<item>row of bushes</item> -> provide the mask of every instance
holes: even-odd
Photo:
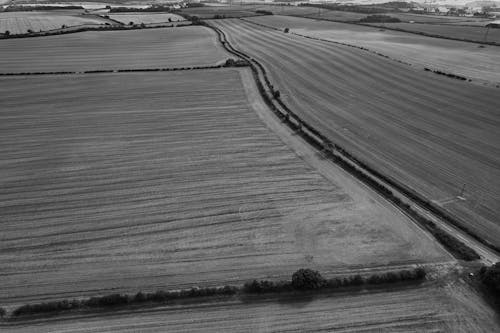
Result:
[[[267,15],[273,15],[273,12],[265,10],[256,10],[255,12],[256,14]]]
[[[421,281],[426,277],[426,271],[420,267],[412,270],[404,270],[370,275],[365,277],[359,274],[345,277],[339,277],[328,279],[323,278],[319,272],[309,269],[301,269],[294,273],[291,281],[283,281],[255,280],[244,284],[243,292],[253,294],[280,292],[297,291],[328,289],[336,289],[344,287],[348,287],[368,285],[377,285],[391,283],[414,281]]]
[[[149,7],[143,8],[118,7],[105,6],[107,10],[108,8],[110,13],[114,13],[135,12],[171,12],[171,10],[170,6],[161,5],[161,4],[154,4]]]
[[[21,5],[11,5],[4,9],[5,12],[26,11],[39,11],[60,10],[81,10],[85,9],[82,6],[72,5],[59,6],[47,5],[25,6]]]
[[[373,169],[353,156],[343,148],[333,143],[310,125],[306,123],[285,105],[271,83],[263,66],[253,58],[252,60],[255,64],[251,63],[251,68],[256,78],[258,88],[265,101],[276,114],[286,121],[289,126],[295,130],[299,130],[304,138],[315,147],[326,150],[330,158],[340,166],[371,187],[408,214],[423,226],[427,230],[458,259],[470,261],[475,260],[480,258],[478,254],[472,249],[462,242],[438,227],[431,221],[421,215],[407,204],[403,202],[388,188],[379,181],[361,170],[367,171],[409,197],[427,209],[449,222],[451,217],[441,210],[437,208],[427,200],[397,182]],[[250,57],[241,52],[236,50],[228,43],[224,32],[212,27],[218,34],[223,45],[229,52],[246,59],[250,59]],[[287,113],[284,114],[275,106],[259,78],[258,72],[255,66],[259,67],[263,75],[266,84],[269,88],[274,99],[283,109]],[[334,150],[338,152],[343,156],[355,164],[350,163],[334,153]],[[357,168],[355,165],[359,165],[361,169]]]
[[[192,298],[220,296],[231,296],[238,293],[255,294],[278,292],[315,290],[367,285],[374,285],[407,281],[417,281],[425,279],[426,273],[423,268],[416,268],[412,270],[403,270],[379,274],[375,274],[365,277],[358,274],[348,277],[328,279],[323,278],[319,272],[309,269],[301,269],[292,274],[292,281],[283,281],[277,282],[265,280],[256,280],[246,283],[241,287],[227,286],[221,287],[195,288],[173,291],[165,291],[161,290],[151,293],[145,293],[139,292],[135,295],[119,294],[112,294],[80,300],[76,299],[47,302],[35,304],[26,304],[15,309],[12,313],[12,317],[46,314],[52,314],[75,310],[111,308],[130,305],[138,305],[146,303],[159,304],[169,303],[174,301]],[[5,309],[0,308],[0,318],[6,315]]]
[[[175,26],[171,23],[167,24],[163,24],[152,26],[145,25],[145,23],[128,25],[124,25],[120,22],[114,21],[120,23],[120,25],[112,25],[108,24],[99,26],[86,26],[84,27],[66,30],[55,30],[35,32],[30,30],[26,33],[20,34],[12,34],[7,31],[3,34],[0,34],[0,39],[24,38],[35,37],[42,37],[47,36],[69,34],[90,31],[104,31],[127,30],[147,29],[166,28],[170,28]],[[181,24],[179,25],[174,25],[178,27],[189,26],[189,24]]]
[[[439,75],[443,75],[448,77],[458,79],[463,81],[467,80],[467,78],[459,75],[448,73],[443,72],[439,70],[432,70],[428,68],[424,68],[425,71],[431,71],[434,73]],[[470,78],[469,81],[471,81]]]
[[[366,17],[359,20],[359,22],[370,23],[397,23],[401,22],[401,20],[397,18],[386,15],[370,15]]]
[[[43,72],[28,72],[6,73],[0,73],[0,76],[18,76],[41,75],[63,75],[86,74],[111,73],[134,72],[147,72],[170,71],[197,70],[204,69],[214,69],[226,67],[242,67],[250,65],[247,61],[239,59],[237,60],[231,59],[227,59],[225,63],[220,65],[200,66],[185,67],[165,68],[157,68],[135,69],[102,70],[91,70],[78,72],[74,71],[65,71]]]
[[[236,294],[240,288],[229,286],[210,288],[196,288],[174,291],[166,291],[160,290],[153,293],[145,293],[139,292],[134,295],[118,294],[118,293],[81,300],[76,299],[47,302],[35,304],[28,304],[18,307],[12,312],[12,316],[15,317],[39,314],[50,314],[81,309],[104,308],[111,308],[120,306],[141,304],[146,303],[166,303],[177,300],[200,297],[219,296],[227,296]]]

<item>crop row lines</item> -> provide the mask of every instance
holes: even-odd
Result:
[[[500,252],[494,245],[479,237],[456,218],[431,202],[405,185],[381,173],[352,155],[342,147],[334,143],[316,129],[310,125],[286,106],[280,97],[279,91],[274,88],[270,81],[264,68],[258,61],[242,52],[235,49],[229,42],[224,32],[218,28],[208,24],[208,26],[216,31],[222,44],[227,51],[248,61],[257,82],[258,89],[264,100],[275,114],[293,130],[297,132],[301,137],[315,148],[324,152],[325,156],[376,191],[429,232],[458,259],[467,260],[475,260],[480,258],[477,252],[458,239],[437,226],[436,224],[420,214],[408,204],[395,195],[388,187],[395,189],[411,201],[440,219],[445,221],[456,227],[492,250]],[[263,85],[261,77],[265,83]]]

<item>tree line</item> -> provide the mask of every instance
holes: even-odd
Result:
[[[276,292],[295,292],[315,290],[325,290],[346,287],[374,285],[407,281],[419,281],[425,279],[426,273],[425,268],[419,267],[411,270],[402,270],[365,276],[356,275],[326,279],[317,271],[309,269],[300,269],[293,274],[291,280],[287,281],[253,280],[239,287],[233,286],[199,288],[195,287],[188,289],[169,291],[159,290],[151,293],[141,292],[132,295],[116,293],[84,299],[63,300],[23,305],[13,310],[11,318],[33,315],[50,315],[75,310],[104,309],[130,305],[153,304],[167,304],[179,300],[218,296],[227,297],[239,294],[258,294]],[[6,310],[0,307],[0,318],[6,316]]]

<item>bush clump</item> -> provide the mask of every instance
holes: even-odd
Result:
[[[231,59],[227,59],[224,65],[224,67],[244,67],[249,65],[249,64],[246,60],[240,59],[234,60],[236,59],[229,58]]]
[[[294,289],[299,290],[309,290],[320,289],[326,285],[326,281],[321,275],[318,271],[313,270],[309,269],[300,269],[292,275],[292,285]]]
[[[498,262],[493,265],[488,267],[484,266],[480,269],[479,276],[482,283],[492,294],[497,302],[500,302],[500,262]]]
[[[267,15],[272,15],[274,14],[270,11],[264,10],[256,10],[255,12],[256,14]]]
[[[366,17],[359,20],[359,22],[366,23],[396,23],[401,22],[400,19],[386,15],[370,15]]]

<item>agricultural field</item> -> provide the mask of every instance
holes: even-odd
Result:
[[[452,289],[433,285],[426,285],[407,289],[403,288],[379,291],[365,292],[340,293],[318,296],[269,297],[263,300],[234,301],[226,303],[207,303],[185,306],[160,308],[146,311],[85,317],[59,321],[42,320],[32,324],[19,324],[9,327],[11,333],[73,332],[78,333],[103,332],[157,332],[161,331],[186,332],[309,332],[317,331],[334,332],[444,332],[464,333],[481,332],[497,332],[500,328],[495,318],[495,313],[476,295],[462,287]]]
[[[245,18],[245,20],[281,29],[287,27],[294,33],[352,45],[361,46],[399,60],[415,65],[421,69],[425,67],[442,70],[446,72],[461,75],[482,83],[486,82],[495,85],[500,84],[500,47],[494,46],[487,46],[481,49],[476,44],[464,42],[434,38],[389,30],[356,25],[285,16],[276,16],[270,17],[264,16],[262,17]]]
[[[267,5],[259,5],[258,9],[268,10],[272,12],[276,15],[284,15],[306,17],[322,19],[343,22],[347,22],[358,21],[370,14],[354,12],[340,11],[316,8],[312,7],[289,6]],[[407,13],[388,12],[382,15],[387,15],[398,18],[403,22],[408,22],[412,21],[417,23],[452,24],[465,25],[482,23],[483,25],[490,21],[489,19],[470,17],[461,17],[437,15],[430,15]]]
[[[262,63],[269,73],[271,82],[280,92],[282,98],[289,107],[327,136],[373,167],[409,186],[447,210],[461,217],[473,231],[496,245],[500,245],[500,225],[498,221],[500,214],[500,141],[498,103],[499,89],[491,86],[482,86],[437,75],[383,58],[363,50],[336,44],[304,38],[263,27],[242,20],[230,19],[210,21],[224,31],[235,48],[241,50]],[[456,197],[462,193],[464,200]],[[461,193],[465,183],[466,191]]]
[[[0,12],[0,35],[8,31],[12,34],[20,34],[27,33],[29,29],[34,32],[54,30],[63,28],[62,26],[70,27],[86,25],[92,25],[96,26],[113,23],[108,20],[92,15],[83,15],[78,11],[57,11],[37,12],[33,11],[27,12]]]
[[[38,38],[32,38],[0,40],[0,46],[2,53],[0,60],[0,73],[66,71],[73,71],[146,68],[153,68],[216,65],[231,57],[219,44],[215,33],[206,27],[196,26],[184,26],[186,27],[121,31],[94,31],[58,36],[50,36]]]
[[[38,301],[122,292],[134,293],[140,290],[170,289],[242,283],[253,278],[283,279],[304,266],[318,269],[326,276],[364,269],[380,269],[426,263],[448,262],[453,259],[432,238],[379,196],[339,170],[327,176],[305,161],[308,149],[299,152],[291,148],[261,120],[270,113],[262,104],[249,70],[215,69],[198,71],[38,76],[1,77],[0,123],[2,166],[0,170],[0,226],[3,232],[0,247],[0,297],[3,306]]]
[[[490,29],[483,26],[462,25],[450,24],[446,25],[442,24],[431,24],[409,23],[387,23],[383,24],[379,23],[375,23],[370,25],[395,29],[399,29],[412,32],[441,36],[449,38],[459,39],[482,42],[494,42],[500,44],[500,29]],[[496,53],[500,53],[500,47],[496,49]]]
[[[122,13],[118,14],[107,14],[112,19],[118,21],[124,24],[129,24],[131,21],[135,24],[152,24],[163,23],[184,21],[185,19],[178,15],[170,13]]]

